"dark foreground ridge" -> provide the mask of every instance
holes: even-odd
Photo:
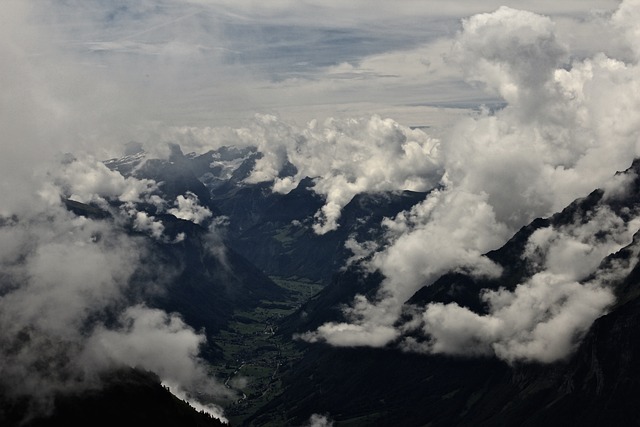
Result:
[[[6,397],[0,399],[0,424],[4,426],[49,427],[78,427],[95,426],[99,427],[126,426],[172,426],[211,427],[226,425],[205,413],[196,411],[187,403],[177,398],[161,385],[159,378],[153,373],[132,369],[124,369],[104,375],[101,380],[101,386],[95,389],[71,394],[55,396],[55,412],[50,416],[29,418],[29,402],[24,399],[12,400]]]

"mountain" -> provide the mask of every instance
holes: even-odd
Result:
[[[227,201],[218,205],[223,213],[233,218],[239,204],[249,204],[262,199],[262,206],[257,209],[246,208],[255,215],[252,221],[247,221],[247,225],[231,236],[230,243],[233,247],[270,275],[286,277],[303,277],[322,283],[328,283],[335,272],[341,269],[352,254],[344,245],[351,237],[360,240],[375,240],[381,237],[382,231],[379,225],[384,217],[392,217],[420,202],[426,197],[426,193],[406,191],[402,192],[385,192],[373,194],[358,194],[345,206],[338,224],[339,228],[335,231],[318,236],[309,226],[315,212],[322,208],[323,200],[312,192],[313,183],[311,179],[306,179],[294,190],[284,195],[268,193],[265,197],[257,189],[251,188],[236,192],[232,197],[224,196]],[[235,204],[233,208],[229,209],[229,203]]]
[[[0,420],[3,426],[48,427],[64,426],[68,427],[81,426],[102,426],[127,425],[212,427],[227,425],[202,412],[198,412],[185,402],[177,398],[161,385],[159,378],[154,373],[133,369],[124,369],[104,374],[101,379],[101,387],[75,394],[58,395],[54,401],[55,412],[49,416],[25,417],[29,410],[27,401],[14,401],[4,398],[0,399]]]
[[[137,202],[134,209],[162,225],[161,238],[130,222],[122,223],[129,234],[147,240],[152,279],[163,285],[160,292],[131,291],[130,299],[144,300],[148,305],[179,314],[193,329],[206,331],[209,344],[201,350],[209,362],[225,365],[216,371],[229,383],[254,383],[253,388],[234,386],[247,391],[229,412],[244,425],[303,425],[312,414],[330,414],[338,425],[536,425],[540,424],[635,425],[640,421],[633,398],[640,394],[639,356],[636,344],[640,317],[640,234],[627,241],[640,207],[640,160],[620,174],[620,187],[594,191],[548,218],[537,218],[514,234],[503,246],[483,255],[496,266],[497,275],[478,275],[464,269],[453,269],[419,289],[405,304],[406,312],[397,325],[434,305],[454,305],[480,316],[494,315],[486,294],[514,293],[543,274],[557,274],[581,284],[595,283],[611,291],[616,300],[591,326],[576,330],[569,355],[544,363],[535,359],[500,359],[493,354],[469,357],[464,348],[456,355],[401,352],[400,339],[411,338],[421,346],[431,339],[415,329],[383,348],[341,348],[292,340],[294,334],[313,330],[328,322],[345,321],[343,310],[359,294],[373,299],[385,276],[364,266],[367,259],[346,264],[352,254],[344,245],[351,239],[385,244],[382,221],[421,203],[429,194],[405,191],[357,194],[342,210],[338,230],[318,236],[311,229],[312,218],[325,201],[313,191],[315,180],[307,177],[289,194],[273,193],[270,183],[249,183],[245,181],[260,155],[255,149],[223,148],[200,155],[186,154],[174,145],[167,160],[150,159],[134,146],[126,157],[105,162],[110,169],[138,179],[151,179],[158,184],[153,194],[164,202]],[[114,221],[131,206],[113,199],[107,207],[66,199],[68,211],[100,221]],[[322,290],[304,301],[301,290],[313,282],[326,284]],[[206,215],[196,218],[182,213],[181,198],[187,201]],[[587,261],[567,266],[582,252]],[[150,281],[148,276],[136,278],[141,283]],[[267,276],[279,277],[277,285]],[[285,167],[283,175],[295,172]]]
[[[204,328],[210,333],[214,333],[224,327],[235,311],[255,309],[261,300],[277,300],[285,298],[287,291],[276,285],[259,269],[230,246],[223,232],[211,232],[211,219],[198,223],[180,218],[149,204],[139,204],[138,209],[162,223],[165,240],[153,240],[151,244],[154,262],[172,274],[163,292],[150,297],[151,304],[167,311],[180,313],[189,325],[197,329]],[[220,173],[221,167],[210,168],[207,162],[202,163],[202,157],[185,157],[177,145],[172,145],[169,160],[147,159],[142,151],[119,159],[113,159],[105,163],[109,168],[128,176],[134,175],[140,178],[152,179],[160,184],[158,194],[169,206],[180,196],[194,194],[198,203],[210,211],[214,221],[222,215],[211,199],[209,191],[195,173],[207,169]],[[237,159],[233,155],[222,149],[223,158]],[[132,228],[129,233],[138,233]],[[241,150],[240,155],[247,154]]]
[[[324,204],[323,198],[313,191],[314,181],[311,177],[304,178],[295,189],[286,194],[272,192],[272,182],[250,184],[245,182],[260,155],[255,149],[226,147],[199,155],[191,154],[184,155],[178,145],[171,145],[171,154],[167,160],[149,159],[141,152],[105,162],[107,166],[127,176],[132,175],[161,183],[160,187],[166,201],[190,192],[197,195],[200,202],[216,215],[227,217],[225,241],[232,248],[268,275],[283,277],[300,277],[327,284],[335,272],[344,266],[351,253],[345,246],[347,239],[375,240],[381,237],[380,223],[384,217],[392,217],[422,201],[429,193],[407,191],[358,194],[344,208],[336,231],[317,236],[311,228],[314,215]],[[291,165],[284,165],[280,176],[288,176],[296,172]]]
[[[598,277],[615,293],[616,301],[603,316],[595,320],[569,357],[550,363],[518,361],[509,364],[492,357],[468,357],[403,353],[396,349],[336,348],[326,345],[298,343],[305,351],[303,359],[283,376],[285,392],[259,410],[249,422],[253,425],[266,425],[278,414],[287,414],[290,426],[299,423],[312,411],[331,414],[338,425],[487,425],[640,425],[640,413],[635,402],[640,392],[640,356],[638,342],[640,331],[640,234],[636,234],[630,244],[600,260],[594,272],[581,280],[585,283]],[[477,277],[460,271],[447,273],[431,284],[427,284],[406,302],[412,306],[423,307],[433,303],[454,303],[486,315],[489,308],[482,296],[486,290],[512,290],[537,274],[541,267],[536,254],[528,245],[532,235],[539,230],[592,230],[588,238],[602,243],[612,231],[599,226],[598,218],[603,212],[614,214],[623,224],[632,221],[640,206],[640,161],[635,161],[629,170],[621,173],[630,178],[626,188],[613,194],[598,189],[551,217],[537,219],[521,229],[503,247],[485,254],[503,271],[498,278]],[[287,334],[311,330],[328,321],[342,321],[341,307],[350,302],[356,293],[372,295],[382,280],[381,276],[361,273],[356,266],[337,275],[329,285],[281,324],[280,333]]]
[[[219,240],[211,244],[208,230],[194,223],[176,218],[170,215],[158,216],[165,226],[165,232],[172,237],[181,233],[187,237],[177,243],[154,242],[153,246],[157,264],[175,273],[163,292],[150,298],[151,303],[167,311],[180,313],[188,324],[197,329],[206,328],[208,333],[214,333],[224,326],[231,317],[234,311],[255,309],[262,300],[278,300],[286,297],[287,291],[278,286],[247,260]]]

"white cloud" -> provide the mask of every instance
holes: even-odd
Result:
[[[545,103],[544,97],[547,93],[544,87],[550,80],[554,72],[561,64],[566,55],[565,49],[556,41],[553,23],[550,19],[530,12],[501,7],[496,12],[476,15],[463,21],[463,29],[454,46],[453,55],[459,62],[469,81],[483,83],[489,92],[498,95],[510,104],[518,104],[523,117],[528,117]]]
[[[164,230],[164,226],[161,221],[157,221],[154,217],[144,212],[135,212],[135,216],[133,224],[134,229],[143,232],[147,232],[156,239],[161,240],[163,235]]]
[[[328,415],[312,414],[307,423],[302,427],[332,427],[334,424],[333,419],[332,421]]]
[[[125,364],[154,371],[177,390],[197,400],[211,403],[210,409],[221,412],[212,402],[228,397],[226,390],[208,375],[205,362],[198,356],[199,348],[205,341],[204,334],[193,331],[179,317],[137,305],[127,308],[133,282],[138,294],[157,292],[158,283],[145,282],[149,255],[146,238],[127,234],[123,226],[130,220],[133,226],[153,234],[161,233],[162,227],[149,216],[135,210],[135,203],[150,187],[143,181],[115,177],[100,163],[75,161],[61,165],[47,176],[56,180],[59,186],[44,182],[48,190],[64,194],[63,187],[85,201],[127,200],[122,211],[113,210],[114,219],[96,220],[75,215],[67,211],[59,198],[44,205],[32,204],[32,210],[17,213],[13,218],[2,217],[0,229],[0,268],[4,275],[0,289],[0,375],[2,383],[14,396],[32,398],[34,411],[48,411],[54,394],[98,386],[99,373]],[[108,314],[115,315],[121,312],[118,326],[103,323]]]
[[[371,347],[383,347],[392,341],[399,337],[399,332],[392,327],[383,325],[377,325],[367,324],[361,325],[349,323],[338,323],[330,322],[319,327],[316,331],[295,335],[294,338],[303,340],[311,343],[324,342],[334,346],[345,347],[370,346]]]
[[[444,97],[477,102],[477,92],[471,94],[458,78],[456,83],[413,72],[406,76],[403,68],[419,69],[419,62],[409,57],[392,66],[393,72],[384,72],[399,58],[417,46],[451,36],[459,26],[459,19],[475,13],[488,12],[504,4],[516,8],[531,8],[536,12],[583,23],[593,9],[609,11],[617,6],[616,0],[597,0],[564,2],[540,1],[533,4],[517,1],[458,1],[444,5],[440,2],[404,0],[391,5],[381,1],[372,2],[242,2],[165,0],[122,5],[95,0],[57,2],[29,0],[28,7],[20,6],[31,27],[46,35],[46,43],[34,43],[27,51],[42,54],[37,60],[54,76],[63,95],[67,92],[76,94],[74,101],[61,103],[58,111],[72,118],[79,100],[86,116],[105,119],[102,123],[92,120],[92,124],[102,132],[136,132],[135,123],[153,121],[182,125],[238,125],[255,112],[275,113],[304,122],[316,116],[326,116],[327,105],[351,115],[369,114],[390,110],[389,116],[399,119],[424,113],[424,109],[407,105],[441,103]],[[362,75],[374,64],[371,82],[354,81],[338,83],[329,70],[342,63],[352,65]],[[100,112],[87,108],[88,102],[102,99]],[[71,75],[76,86],[66,84],[65,75]],[[454,95],[448,95],[441,89],[444,82]],[[365,101],[378,110],[361,109]],[[439,50],[434,48],[426,57],[435,58]],[[66,66],[65,73],[56,73],[56,67]],[[450,67],[443,67],[437,76],[443,76]],[[387,54],[382,67],[378,61]],[[388,78],[399,73],[401,78]]]
[[[322,234],[336,229],[342,209],[357,193],[400,190],[424,191],[433,188],[441,178],[442,171],[439,165],[439,140],[430,137],[421,130],[405,127],[392,120],[374,116],[367,118],[338,120],[329,118],[322,126],[314,121],[301,128],[284,122],[273,116],[258,116],[250,128],[236,129],[206,130],[202,133],[191,133],[201,148],[219,146],[221,140],[240,146],[254,146],[264,155],[257,161],[252,173],[245,181],[251,183],[274,181],[273,190],[285,193],[296,187],[304,177],[314,178],[315,184],[313,191],[325,197],[325,204],[315,216],[314,232]],[[279,174],[286,162],[293,164],[298,171],[294,176],[281,178]]]
[[[604,313],[607,307],[615,301],[613,291],[605,286],[611,281],[627,275],[638,261],[635,257],[600,268],[601,261],[607,256],[632,243],[634,235],[640,227],[640,221],[637,217],[628,223],[605,207],[593,212],[587,223],[578,217],[575,224],[538,229],[530,237],[523,257],[537,273],[511,291],[503,288],[484,292],[481,299],[488,305],[488,314],[480,315],[456,304],[429,303],[422,315],[422,330],[429,340],[420,344],[410,339],[405,340],[404,348],[411,351],[468,355],[494,355],[509,362],[521,360],[551,362],[564,358],[570,354],[593,321]],[[595,277],[585,283],[580,283],[595,273]],[[637,247],[631,249],[637,253]]]
[[[5,276],[0,303],[1,379],[16,385],[15,391],[39,394],[76,386],[78,356],[94,354],[79,327],[122,302],[124,289],[144,253],[144,246],[107,222],[75,217],[60,207],[60,194],[82,202],[140,202],[153,192],[154,182],[121,177],[94,159],[112,156],[117,144],[142,136],[167,135],[165,127],[242,121],[252,111],[313,111],[383,108],[390,112],[428,111],[403,105],[414,102],[418,86],[425,103],[444,100],[438,83],[461,92],[450,99],[478,101],[478,93],[464,95],[462,81],[446,79],[454,57],[444,58],[446,38],[459,27],[453,18],[498,7],[498,3],[458,2],[445,5],[428,2],[329,3],[285,2],[270,3],[147,1],[121,8],[102,1],[43,2],[7,0],[0,18],[1,132],[9,148],[0,159],[3,226],[0,259]],[[308,337],[341,345],[384,345],[400,336],[393,326],[405,298],[447,270],[461,267],[478,275],[497,275],[497,268],[480,254],[501,244],[512,231],[535,216],[548,214],[602,183],[638,153],[639,102],[635,2],[624,2],[611,22],[600,19],[618,37],[604,53],[565,64],[562,40],[550,19],[507,9],[469,19],[454,52],[473,80],[480,81],[511,104],[501,112],[469,118],[435,138],[376,115],[354,120],[338,119],[297,127],[265,115],[245,129],[201,130],[213,138],[202,143],[257,145],[265,152],[251,180],[275,179],[278,191],[289,191],[305,174],[317,178],[316,190],[328,199],[315,224],[318,233],[334,229],[340,210],[357,192],[430,188],[442,180],[447,187],[411,211],[386,222],[390,247],[374,256],[372,264],[388,277],[374,302],[359,296],[346,312],[351,323],[327,324]],[[565,314],[553,311],[541,322],[525,324],[527,342],[514,338],[513,331],[495,331],[494,317],[479,320],[482,329],[476,335],[495,344],[494,351],[503,357],[544,359],[549,354],[532,345],[555,339],[560,349],[571,331],[581,331],[610,298],[598,285],[579,285],[573,279],[595,263],[596,255],[576,271],[560,273],[552,262],[543,261],[546,269],[511,293],[499,291],[485,295],[496,319],[506,319],[525,302],[541,302],[551,309],[564,300],[572,309]],[[203,336],[186,327],[177,317],[135,306],[124,312],[119,329],[88,328],[94,351],[104,340],[122,351],[108,355],[113,362],[148,365],[196,390],[210,390],[195,352]],[[591,6],[612,10],[614,1],[546,2],[525,5],[544,13],[584,14]],[[446,349],[467,341],[462,334],[452,345],[448,313],[455,306],[444,306],[440,314],[446,327],[435,328],[438,311],[424,313],[428,331]],[[173,212],[196,223],[212,215],[188,195],[178,197]],[[544,241],[565,260],[589,253],[583,242],[558,239]],[[148,214],[135,215],[136,227],[157,236],[161,228]],[[95,154],[60,166],[52,158],[79,150]],[[300,171],[293,179],[276,179],[286,159]],[[262,40],[268,29],[275,31],[282,44]],[[335,28],[346,29],[344,39],[326,38]],[[178,358],[169,360],[157,348],[166,348]],[[579,26],[563,17],[561,29]],[[241,31],[259,24],[264,33]],[[83,365],[88,368],[106,360],[98,358]],[[375,50],[361,51],[360,46],[376,46]],[[312,62],[298,65],[300,55]],[[436,10],[439,18],[424,21]]]
[[[198,334],[181,320],[177,315],[170,315],[160,310],[147,308],[143,306],[133,306],[124,311],[119,320],[121,326],[117,329],[102,327],[96,328],[86,342],[81,359],[82,364],[92,370],[99,369],[103,370],[115,366],[143,367],[158,374],[164,383],[168,384],[178,393],[196,399],[200,402],[209,402],[230,396],[230,392],[208,375],[206,363],[198,357],[200,347],[206,340],[203,334]],[[222,414],[222,410],[214,405],[215,413]]]
[[[623,2],[613,15],[612,22],[616,28],[621,30],[624,36],[627,46],[635,55],[636,62],[640,57],[640,51],[637,44],[638,37],[640,37],[640,25],[637,20],[637,17],[640,13],[640,3],[636,0],[628,0]]]
[[[174,203],[175,207],[167,210],[168,213],[173,215],[178,218],[190,221],[196,224],[200,224],[212,216],[211,211],[206,207],[200,206],[198,198],[194,193],[188,192],[184,195],[178,195]]]
[[[157,185],[153,180],[130,177],[125,178],[119,172],[110,170],[101,162],[92,157],[84,157],[65,162],[57,169],[49,173],[51,181],[59,187],[61,194],[70,199],[84,203],[96,203],[104,205],[107,200],[117,200],[121,202],[139,202],[150,196],[153,191],[157,190]]]
[[[373,256],[368,268],[378,268],[386,277],[376,296],[370,301],[360,295],[345,312],[348,324],[327,324],[306,336],[316,341],[329,339],[336,345],[372,345],[352,336],[356,330],[369,331],[381,326],[392,327],[400,316],[402,306],[413,293],[448,271],[459,269],[494,277],[500,272],[480,254],[501,246],[513,233],[536,217],[549,215],[598,187],[606,187],[611,197],[616,197],[615,185],[625,183],[614,172],[625,169],[638,154],[640,97],[637,88],[637,63],[596,54],[590,58],[569,60],[571,52],[556,36],[557,30],[551,18],[503,7],[492,13],[477,15],[465,20],[449,60],[457,62],[469,77],[508,102],[504,109],[461,120],[440,136],[438,161],[443,171],[444,190],[432,193],[424,202],[386,222],[388,245]],[[603,210],[596,212],[587,226],[558,231],[564,235],[545,236],[542,230],[533,237],[550,244],[539,273],[510,293],[485,294],[487,303],[495,310],[490,316],[479,316],[461,307],[432,305],[425,311],[426,333],[433,337],[430,351],[442,351],[478,343],[477,353],[498,353],[507,360],[520,359],[552,360],[565,355],[573,347],[572,334],[581,334],[612,300],[611,293],[597,283],[579,284],[606,255],[626,244],[637,227]],[[496,302],[508,294],[513,299],[510,308],[519,307],[520,301],[535,302],[542,312],[531,313],[531,323],[511,330],[509,311]],[[461,331],[455,316],[464,316],[477,320],[477,330]],[[594,238],[597,229],[623,230],[603,243]],[[619,28],[619,12],[606,24],[610,28]],[[635,9],[629,3],[620,7],[627,13]],[[616,39],[611,52],[619,52],[620,41]],[[404,344],[413,348],[421,344],[409,341]],[[566,301],[567,313],[557,309]],[[524,341],[511,337],[522,333]],[[547,333],[556,327],[558,335]],[[389,342],[397,338],[389,332]],[[385,345],[376,339],[375,346]],[[627,17],[624,25],[632,25]]]

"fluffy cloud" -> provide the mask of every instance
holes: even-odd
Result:
[[[136,90],[117,77],[118,72],[91,61],[85,61],[70,48],[73,43],[55,41],[74,39],[61,34],[71,27],[56,25],[58,5],[10,0],[3,3],[0,30],[0,72],[2,83],[0,128],[5,146],[10,147],[0,159],[2,171],[0,221],[0,375],[4,390],[19,396],[31,396],[46,409],[54,393],[95,386],[101,367],[87,359],[91,334],[106,330],[105,319],[126,310],[133,276],[138,287],[146,275],[142,261],[148,254],[144,238],[128,236],[123,227],[124,218],[115,210],[115,220],[96,220],[75,216],[63,207],[61,197],[98,205],[111,211],[107,201],[132,209],[136,203],[146,201],[155,189],[154,181],[122,177],[95,159],[113,155],[115,145],[134,137],[136,127],[148,117],[144,99],[139,85]],[[171,317],[169,334],[163,322],[145,323],[150,334],[155,327],[160,335],[155,347],[174,348],[190,337],[193,342],[202,342],[202,336]],[[193,352],[193,346],[188,348],[186,361],[173,361],[178,375],[191,363],[194,373],[202,373],[201,362]],[[133,226],[156,235],[162,231],[151,218],[134,212]],[[171,376],[171,361],[165,360],[162,373],[178,381],[184,378],[179,375]],[[152,360],[140,358],[136,363],[157,366]],[[125,364],[131,355],[120,353],[118,360]],[[137,313],[135,325],[139,325],[144,313]],[[118,330],[123,335],[143,329]],[[77,158],[60,154],[73,151]],[[88,151],[96,157],[82,154]]]
[[[329,119],[321,126],[314,120],[305,127],[298,127],[284,122],[271,115],[261,115],[256,117],[251,127],[238,129],[185,129],[182,139],[188,147],[203,151],[225,144],[256,147],[261,154],[246,182],[253,183],[273,181],[273,191],[286,193],[295,188],[304,177],[312,177],[316,183],[312,190],[325,197],[325,204],[315,216],[314,232],[322,234],[336,229],[342,209],[357,193],[407,189],[417,191],[432,189],[439,181],[443,172],[439,164],[439,140],[430,137],[421,130],[405,127],[390,119],[383,119],[378,116],[356,119]],[[288,162],[297,169],[293,176],[281,177],[280,173]]]
[[[302,427],[331,427],[335,424],[329,417],[328,415],[312,414],[308,422]]]
[[[404,46],[417,29],[428,28],[419,18],[409,29],[406,13],[415,14],[417,3],[404,4],[398,26],[404,35],[374,52],[357,53],[331,45],[329,62],[316,49],[302,48],[290,25],[276,28],[287,42],[277,46],[284,60],[271,68],[260,63],[270,47],[256,49],[257,53],[235,51],[253,44],[242,38],[242,16],[274,16],[277,23],[309,24],[308,17],[313,16],[312,35],[321,39],[327,35],[316,23],[326,21],[342,27],[351,20],[322,20],[306,12],[307,3],[296,2],[296,14],[290,14],[290,2],[247,8],[226,2],[146,2],[118,9],[104,2],[27,2],[11,0],[4,3],[0,26],[2,134],[11,148],[2,157],[0,256],[3,277],[0,302],[0,376],[15,392],[40,395],[88,384],[95,371],[112,363],[147,365],[186,388],[214,393],[195,352],[204,339],[174,316],[136,306],[128,308],[123,295],[146,250],[141,240],[125,235],[113,222],[77,218],[60,207],[59,196],[105,205],[108,199],[129,206],[145,199],[154,189],[154,182],[124,178],[89,157],[46,168],[54,156],[80,148],[101,153],[114,150],[110,142],[131,140],[141,122],[162,119],[181,125],[206,120],[237,120],[248,104],[269,110],[308,103],[329,92],[326,102],[353,98],[353,92],[370,94],[372,85],[334,85],[335,81],[391,80],[398,54],[383,54],[402,45],[413,71],[401,78],[415,97],[422,54]],[[211,131],[214,143],[258,146],[264,154],[248,181],[275,180],[275,191],[290,191],[305,175],[316,178],[316,190],[327,202],[317,216],[316,231],[322,233],[335,229],[341,208],[358,192],[403,189],[427,190],[440,183],[446,186],[413,210],[386,222],[389,246],[374,255],[370,268],[378,268],[388,277],[372,302],[359,295],[346,312],[350,322],[323,326],[308,337],[341,345],[384,345],[400,336],[394,325],[404,300],[414,291],[447,270],[461,268],[476,275],[497,275],[498,269],[480,254],[501,244],[515,229],[535,216],[546,215],[599,185],[638,154],[637,19],[637,2],[626,1],[606,24],[621,36],[607,53],[570,62],[549,18],[505,8],[466,20],[450,57],[442,61],[442,43],[438,43],[438,76],[446,75],[448,64],[458,63],[472,80],[510,103],[503,111],[464,120],[438,139],[378,116],[297,127],[263,115],[247,128]],[[423,330],[439,348],[453,352],[469,340],[462,334],[453,340],[450,312],[478,320],[482,328],[469,339],[489,344],[500,357],[545,359],[546,352],[526,345],[541,342],[556,327],[558,303],[567,301],[572,309],[563,334],[582,330],[609,300],[599,283],[578,284],[575,279],[621,240],[592,252],[593,241],[538,235],[536,245],[570,260],[586,254],[589,261],[568,272],[544,258],[542,271],[512,292],[500,291],[485,294],[492,316],[480,319],[453,306],[434,306],[423,313]],[[551,313],[523,325],[525,341],[498,324],[524,304],[534,301]],[[188,194],[177,199],[173,212],[196,223],[212,216]],[[129,218],[137,229],[159,237],[162,225],[132,207]],[[377,92],[366,102],[391,108],[407,99],[405,90]],[[302,79],[291,75],[292,59],[301,53],[316,62],[301,71]],[[385,23],[390,6],[365,7],[369,22]],[[99,321],[107,310],[121,314],[118,325],[111,329]],[[478,4],[465,2],[463,7],[447,6],[446,16],[460,16]],[[550,12],[577,6],[575,2],[544,2]],[[299,170],[292,178],[278,176],[287,161]],[[352,27],[349,35],[368,35],[379,41],[386,39]],[[343,3],[320,9],[332,18]],[[432,14],[432,4],[421,2],[421,13]],[[310,77],[324,80],[320,86],[306,85]],[[224,25],[212,25],[211,16],[222,16]],[[163,358],[160,346],[179,358]],[[105,344],[121,351],[102,354]],[[50,40],[83,40],[77,43],[54,43]],[[300,81],[307,90],[302,92],[292,83]],[[229,34],[218,34],[213,28],[225,28]]]
[[[531,278],[527,283],[518,286],[513,293],[502,290],[485,294],[484,298],[489,307],[490,315],[479,315],[456,304],[430,304],[423,314],[423,331],[430,339],[425,345],[407,337],[402,345],[406,350],[463,355],[494,355],[509,362],[517,360],[552,362],[567,356],[590,325],[614,299],[610,290],[591,284],[584,285],[557,276],[541,273]]]
[[[63,162],[60,166],[49,173],[49,181],[59,188],[60,195],[83,203],[95,203],[107,207],[107,200],[114,200],[131,203],[143,201],[157,189],[156,183],[152,180],[129,177],[125,178],[119,172],[110,170],[101,162],[89,156],[78,159],[72,159]]]
[[[327,324],[301,338],[311,341],[325,341],[338,345],[349,346],[360,345],[383,346],[399,336],[399,332],[393,327],[401,313],[403,305],[423,284],[430,283],[446,272],[458,269],[477,276],[498,277],[502,270],[482,254],[497,245],[507,237],[507,228],[496,222],[493,211],[486,201],[486,197],[462,192],[434,191],[423,203],[416,206],[409,212],[400,213],[394,220],[387,220],[385,224],[388,230],[388,236],[393,242],[388,248],[374,254],[368,268],[381,270],[386,277],[374,300],[370,301],[362,295],[357,296],[352,305],[344,313],[353,324]],[[368,335],[374,335],[379,338],[371,341],[353,338],[360,331],[366,331]]]
[[[322,342],[326,342],[331,345],[342,347],[355,347],[359,346],[382,347],[386,345],[397,338],[400,334],[395,328],[383,325],[367,324],[337,323],[331,322],[323,325],[315,331],[295,335],[294,338],[303,340],[311,343]]]
[[[454,45],[453,57],[460,62],[468,80],[472,82],[481,82],[489,91],[494,93],[510,104],[516,103],[526,107],[521,110],[523,115],[528,115],[545,100],[537,99],[547,93],[543,88],[566,56],[565,49],[557,42],[554,31],[554,24],[550,19],[530,12],[501,7],[496,12],[476,15],[463,21],[463,30]]]
[[[135,217],[133,223],[133,228],[139,231],[149,233],[153,237],[158,240],[162,239],[163,234],[164,230],[164,226],[161,221],[157,221],[154,217],[150,215],[145,212],[134,212]]]
[[[92,370],[102,370],[123,365],[135,367],[143,367],[156,373],[161,377],[163,382],[171,388],[173,393],[198,402],[219,398],[231,395],[220,384],[208,376],[206,363],[198,357],[200,347],[206,340],[204,335],[197,333],[187,325],[176,315],[169,315],[161,310],[151,309],[138,305],[126,309],[121,315],[119,321],[120,327],[116,329],[101,326],[95,329],[85,343],[84,351],[80,358],[82,364]],[[222,409],[212,404],[204,406],[200,404],[201,408],[220,418]]]
[[[640,154],[638,141],[640,98],[637,88],[638,63],[623,57],[615,58],[599,53],[584,59],[574,59],[557,37],[554,22],[547,17],[503,7],[492,13],[476,15],[464,21],[449,60],[460,65],[469,79],[507,102],[503,109],[464,119],[440,136],[438,164],[444,170],[442,191],[433,192],[422,204],[386,223],[388,244],[373,255],[367,267],[380,270],[386,277],[376,296],[370,300],[359,295],[345,312],[348,323],[326,325],[305,336],[314,341],[324,340],[339,345],[361,345],[362,340],[351,337],[357,329],[367,333],[381,326],[391,327],[397,322],[404,302],[421,287],[430,284],[443,273],[460,269],[475,274],[495,277],[500,272],[480,254],[501,246],[513,233],[536,217],[549,215],[600,186],[613,196],[624,183],[613,174],[628,167],[631,159]],[[531,245],[545,254],[535,275],[512,292],[500,291],[483,295],[492,313],[483,317],[455,305],[431,305],[422,316],[423,332],[430,338],[427,351],[495,354],[507,360],[528,359],[547,361],[562,357],[573,348],[572,337],[584,331],[612,300],[611,293],[597,281],[581,284],[605,256],[628,243],[638,227],[604,210],[596,212],[587,226],[561,230],[544,230],[532,236]],[[624,38],[634,31],[635,2],[625,2],[606,24],[613,31],[623,32]],[[594,237],[599,229],[623,230],[602,242]],[[514,322],[511,316],[522,310],[523,323]],[[478,327],[464,331],[462,318]],[[407,339],[406,348],[420,348],[419,343]],[[617,46],[609,52],[619,52],[620,39],[611,41]],[[522,309],[528,304],[538,307],[533,312]],[[397,339],[391,332],[387,342]],[[377,339],[370,345],[384,345]]]
[[[184,196],[179,194],[175,201],[175,207],[167,210],[168,213],[173,215],[178,218],[190,221],[196,224],[200,224],[212,216],[211,211],[206,207],[200,206],[198,196],[188,191]]]
[[[635,257],[599,268],[603,258],[632,243],[634,235],[640,227],[640,221],[637,217],[628,223],[605,207],[596,210],[588,222],[580,222],[555,228],[549,227],[537,230],[530,237],[523,257],[536,273],[512,291],[501,289],[483,292],[482,299],[488,306],[488,314],[480,315],[456,304],[429,304],[422,315],[422,331],[430,338],[428,342],[419,344],[414,339],[406,339],[403,345],[407,350],[466,355],[494,355],[509,362],[518,360],[553,361],[566,357],[571,352],[590,325],[615,300],[612,290],[605,286],[616,277],[625,277],[637,263]],[[639,248],[632,244],[631,248],[636,254]],[[594,276],[585,283],[580,283],[590,276]]]
[[[151,273],[145,270],[150,261],[146,237],[128,235],[123,226],[129,217],[134,227],[154,234],[162,231],[150,217],[135,210],[133,200],[138,200],[151,187],[148,182],[115,177],[99,163],[75,161],[61,165],[49,174],[57,184],[46,182],[40,196],[59,195],[41,204],[32,203],[43,208],[0,218],[0,268],[3,274],[0,289],[0,376],[5,387],[13,396],[30,396],[35,411],[48,411],[54,394],[99,386],[98,374],[121,365],[153,370],[180,395],[206,402],[211,413],[220,416],[221,410],[213,402],[229,396],[224,387],[208,376],[205,362],[198,356],[199,348],[205,341],[204,335],[191,329],[178,316],[132,304],[128,296],[133,293],[143,295],[156,292],[159,284],[146,279]],[[82,200],[106,204],[107,200],[122,204],[123,210],[112,209],[113,218],[98,220],[77,216],[66,210],[59,196],[69,193]],[[117,323],[106,320],[119,318]]]

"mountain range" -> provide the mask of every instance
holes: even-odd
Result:
[[[342,210],[337,230],[319,236],[310,228],[315,213],[324,205],[323,197],[314,191],[315,177],[306,178],[287,194],[273,192],[270,183],[245,183],[260,154],[257,150],[225,147],[199,155],[183,153],[178,145],[172,145],[167,159],[153,159],[132,143],[125,157],[104,162],[107,168],[124,176],[156,181],[156,195],[166,201],[193,200],[209,212],[201,222],[148,201],[136,204],[137,212],[162,224],[162,239],[133,222],[121,223],[122,201],[110,200],[107,205],[64,198],[64,207],[75,216],[120,224],[127,234],[148,240],[152,280],[164,283],[162,290],[150,293],[132,285],[126,298],[172,313],[178,313],[188,326],[207,335],[200,352],[210,365],[226,364],[238,372],[261,352],[231,362],[221,341],[237,322],[252,323],[238,314],[282,308],[281,315],[269,321],[267,338],[280,358],[287,347],[298,356],[276,360],[273,374],[269,373],[267,400],[245,394],[242,385],[226,385],[245,395],[229,407],[254,402],[249,413],[230,422],[248,425],[303,425],[312,414],[330,414],[336,425],[640,425],[640,414],[634,401],[640,393],[639,321],[640,317],[640,238],[634,222],[640,207],[640,160],[619,174],[621,183],[614,189],[597,189],[548,218],[538,218],[521,228],[502,246],[483,255],[500,271],[498,275],[482,275],[457,267],[419,288],[403,305],[403,314],[394,327],[400,328],[434,307],[456,307],[486,320],[496,315],[497,297],[523,292],[521,285],[533,286],[549,272],[568,275],[567,282],[612,293],[612,302],[584,328],[572,330],[566,355],[550,360],[500,355],[496,345],[473,337],[446,350],[434,350],[438,335],[428,328],[426,313],[420,327],[405,327],[403,335],[382,348],[350,346],[338,347],[294,338],[333,322],[350,322],[345,310],[358,294],[374,302],[385,275],[368,267],[371,255],[355,259],[349,241],[385,243],[384,218],[392,218],[425,201],[430,192],[392,191],[357,194]],[[124,418],[143,416],[132,404],[160,416],[136,421],[148,425],[216,425],[217,419],[198,418],[163,389],[157,376],[143,370],[114,370],[105,377],[102,391],[56,397],[56,408],[48,417],[32,419],[24,425],[81,425],[94,414],[110,414],[118,407]],[[564,260],[565,237],[616,250],[584,250],[591,266],[574,273]],[[9,425],[19,425],[29,402],[6,400],[0,416]],[[282,280],[316,285],[319,292],[302,300],[300,288],[283,286]],[[559,308],[569,307],[573,293],[560,297]],[[296,174],[293,165],[284,165],[281,177]],[[552,304],[543,315],[552,318],[558,308]],[[149,275],[131,278],[132,282],[149,282]],[[254,338],[243,334],[244,346]],[[632,235],[627,243],[619,235]],[[255,381],[248,372],[244,381]]]

